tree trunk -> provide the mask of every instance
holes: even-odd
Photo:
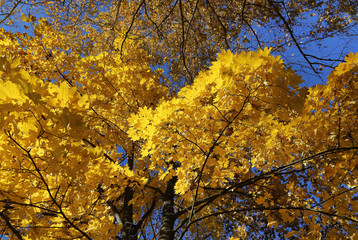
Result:
[[[123,215],[123,231],[122,235],[124,240],[136,240],[137,238],[137,234],[135,228],[133,224],[133,205],[127,203],[132,200],[133,196],[133,191],[130,187],[126,187],[125,192],[124,200]]]
[[[128,203],[133,199],[133,190],[131,187],[127,186],[125,189],[124,197],[123,216],[123,225],[122,234],[123,240],[136,240],[137,238],[137,231],[135,225],[134,227],[133,218],[133,205]],[[128,154],[128,165],[131,170],[133,170],[134,160],[133,153]]]
[[[174,187],[177,180],[177,179],[176,175],[169,180],[165,194],[163,204],[162,219],[162,223],[160,229],[159,236],[159,240],[173,240],[174,238],[174,232],[173,230],[175,221],[174,208]]]

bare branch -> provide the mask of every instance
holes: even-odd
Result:
[[[283,22],[291,37],[295,45],[301,54],[314,72],[314,73],[318,74],[318,73],[315,69],[312,64],[307,57],[307,56],[303,51],[301,47],[296,39],[292,30],[285,18],[284,18],[275,4],[272,0],[268,0],[268,1],[275,11],[279,17]]]
[[[18,0],[14,5],[12,9],[10,11],[0,22],[0,24],[4,23],[13,13],[18,6],[22,1],[23,0]]]

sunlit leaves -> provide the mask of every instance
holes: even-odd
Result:
[[[213,149],[213,156],[208,158],[208,164],[213,167],[210,171],[216,176],[221,173],[229,179],[231,173],[223,170],[232,167],[226,160],[226,156],[234,155],[238,148],[237,143],[244,141],[248,142],[253,141],[246,138],[241,140],[242,136],[253,136],[261,130],[249,127],[250,124],[265,119],[264,126],[276,127],[277,132],[278,123],[273,114],[279,114],[275,117],[284,118],[286,114],[296,115],[295,111],[288,106],[283,108],[281,113],[279,102],[290,102],[296,94],[293,90],[291,94],[288,87],[285,88],[282,81],[296,76],[283,68],[282,61],[269,55],[269,49],[263,51],[243,53],[235,56],[229,51],[221,54],[208,72],[201,73],[192,86],[185,87],[179,92],[178,97],[168,102],[164,102],[154,110],[142,108],[131,121],[133,128],[129,132],[136,141],[140,136],[147,140],[144,146],[145,156],[149,153],[154,154],[157,148],[161,153],[185,152],[184,148],[192,148],[187,158],[176,158],[177,154],[173,155],[176,160],[181,162],[183,168],[188,170],[196,167],[190,165],[195,162],[199,167],[205,160],[198,161],[194,154],[208,154],[210,147],[217,139],[223,146]],[[277,142],[275,133],[271,132],[270,139],[265,141],[270,147],[275,148],[270,142]],[[294,89],[299,89],[298,82],[290,86]],[[256,165],[257,158],[252,160],[251,164]],[[277,112],[271,111],[276,104]],[[220,158],[211,163],[211,158]],[[226,180],[218,178],[218,183]],[[166,139],[169,133],[173,136]],[[176,144],[180,148],[173,148]],[[303,101],[302,95],[299,101]]]
[[[159,71],[151,71],[146,53],[133,44],[124,62],[121,55],[110,55],[105,52],[82,58],[74,51],[68,51],[69,47],[47,21],[43,19],[33,26],[35,32],[34,36],[17,35],[19,42],[15,40],[14,35],[5,31],[0,42],[3,51],[0,61],[1,86],[0,97],[1,154],[6,161],[2,162],[0,171],[3,184],[0,190],[0,202],[11,206],[11,210],[4,209],[10,217],[32,240],[37,234],[61,238],[71,236],[80,236],[107,239],[119,233],[122,227],[121,223],[114,224],[111,209],[107,201],[115,201],[120,206],[124,190],[128,186],[134,189],[147,183],[151,173],[143,171],[148,164],[144,161],[138,163],[135,168],[126,166],[122,162],[127,160],[126,152],[138,156],[136,144],[129,140],[126,132],[128,128],[128,116],[143,106],[154,107],[164,97],[168,96],[168,88],[159,82],[165,81]],[[139,192],[133,197],[144,204],[135,207],[136,219],[141,216],[140,210],[151,198],[152,194],[143,195]],[[119,154],[117,146],[125,150]],[[12,234],[8,228],[4,234]],[[18,219],[25,219],[21,223]]]
[[[15,83],[11,82],[4,82],[0,87],[1,88],[0,93],[0,98],[3,100],[15,101],[21,103],[25,101],[26,100],[26,96],[24,94],[21,90],[19,85]]]
[[[142,154],[151,158],[151,169],[159,170],[159,181],[166,180],[174,174],[179,178],[174,188],[179,198],[188,204],[210,196],[202,189],[223,189],[241,184],[250,187],[246,194],[251,194],[249,199],[244,197],[239,199],[248,209],[267,210],[267,227],[281,227],[287,237],[298,236],[316,237],[322,235],[322,230],[331,220],[322,225],[317,222],[334,211],[337,216],[353,216],[347,212],[351,205],[344,202],[345,197],[351,200],[356,192],[351,186],[352,178],[356,173],[356,153],[352,152],[357,138],[355,128],[356,94],[349,88],[336,84],[347,78],[333,75],[327,85],[315,86],[308,90],[300,87],[301,78],[285,67],[280,59],[269,55],[269,49],[256,52],[244,52],[235,56],[229,51],[223,51],[208,71],[201,72],[192,85],[185,87],[170,101],[163,102],[155,109],[141,108],[138,113],[130,118],[131,126],[129,133],[134,140],[143,140]],[[304,224],[311,226],[307,233],[298,227],[287,229],[289,222],[295,221],[303,212],[308,215],[302,218]],[[346,60],[351,63],[344,68],[351,76],[355,60]],[[209,206],[201,214],[210,214],[213,210]],[[356,80],[349,78],[349,84],[353,84]],[[228,204],[228,211],[236,207]],[[220,202],[224,206],[226,202],[223,198]],[[342,192],[351,192],[350,197]],[[258,183],[250,185],[251,180]],[[345,185],[340,185],[339,181],[343,181]],[[237,218],[243,217],[238,213]]]
[[[122,52],[109,53],[100,48],[102,43],[93,42],[93,47],[98,49],[87,55],[68,49],[62,37],[56,38],[58,33],[45,19],[33,26],[36,31],[33,37],[19,34],[17,42],[11,33],[6,33],[0,43],[4,50],[0,58],[0,140],[1,168],[0,205],[20,231],[33,239],[45,234],[54,238],[79,237],[90,239],[107,239],[123,233],[124,210],[131,206],[131,224],[143,223],[140,230],[145,231],[155,224],[156,218],[163,212],[162,203],[171,201],[177,234],[187,230],[197,237],[208,230],[213,238],[258,236],[263,232],[275,231],[281,237],[294,237],[311,238],[352,235],[357,222],[357,133],[357,54],[352,54],[332,72],[327,83],[307,89],[300,86],[302,79],[293,71],[285,66],[279,56],[271,56],[269,48],[237,54],[223,50],[209,69],[200,72],[192,84],[184,87],[176,93],[169,91],[168,83],[160,70],[154,71],[150,66],[151,58],[135,41]],[[112,42],[114,48],[121,48],[121,38]],[[11,228],[3,227],[5,234],[11,236]],[[168,194],[169,184],[172,184],[172,195]]]

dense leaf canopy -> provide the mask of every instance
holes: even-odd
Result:
[[[237,0],[233,1],[221,0],[153,0],[149,1],[97,0],[60,0],[48,1],[0,0],[0,24],[6,24],[16,31],[23,27],[20,18],[29,23],[44,16],[63,38],[71,49],[83,55],[98,53],[99,48],[108,52],[119,51],[123,57],[125,49],[131,45],[131,40],[140,41],[141,46],[152,56],[151,62],[153,66],[163,66],[167,68],[175,88],[192,82],[199,72],[208,68],[222,49],[229,49],[234,53],[271,47],[273,53],[282,55],[286,65],[290,65],[304,74],[311,74],[316,83],[320,83],[319,79],[325,80],[327,74],[351,51],[356,51],[358,5],[356,1],[330,0],[306,0],[302,1],[288,0],[281,1],[265,0]],[[27,28],[31,31],[32,27],[28,24]],[[119,40],[119,44],[114,43]]]
[[[301,3],[264,1],[76,1],[18,2],[2,1],[4,17],[1,23],[24,25],[25,32],[10,31],[10,24],[0,30],[0,235],[15,239],[226,239],[356,239],[358,226],[358,76],[358,53],[349,53],[341,63],[333,69],[325,83],[303,88],[304,81],[283,59],[272,52],[285,52],[286,44],[291,41],[305,59],[308,68],[315,67],[292,31],[307,14],[328,12],[327,16],[314,25],[309,36],[316,40],[338,33],[350,35],[350,29],[356,25],[355,4],[338,1],[305,1]],[[254,25],[280,29],[288,34],[281,42],[276,39],[270,44],[254,29]],[[166,63],[172,75],[157,67]],[[47,18],[33,17],[37,10]],[[250,47],[251,38],[258,41]],[[319,59],[323,65],[330,59]]]

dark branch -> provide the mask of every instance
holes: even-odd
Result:
[[[10,221],[9,217],[3,212],[0,212],[0,216],[5,222],[7,226],[16,237],[21,240],[23,239],[19,231],[14,227]]]

